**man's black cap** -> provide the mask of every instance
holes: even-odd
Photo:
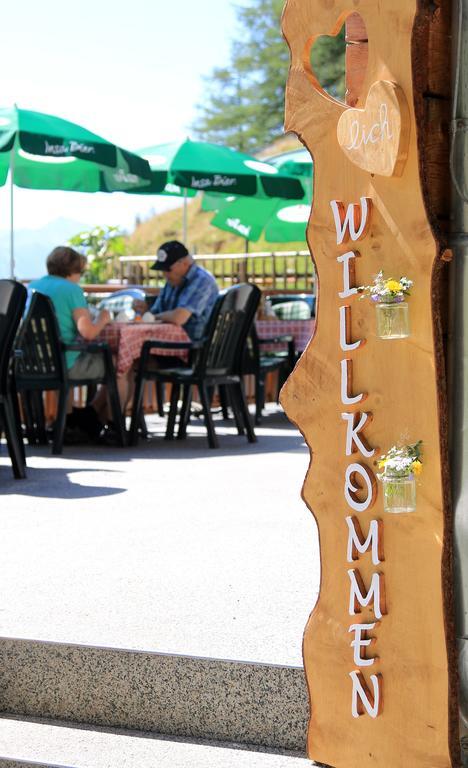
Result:
[[[151,267],[152,270],[159,270],[168,271],[175,262],[189,255],[187,248],[179,241],[174,240],[163,243],[158,250],[156,256],[156,262]]]

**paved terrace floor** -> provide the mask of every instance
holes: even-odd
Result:
[[[65,447],[63,456],[54,458],[46,448],[28,448],[28,480],[14,481],[3,444],[0,459],[1,574],[0,635],[290,665],[301,665],[301,643],[304,626],[317,597],[320,579],[318,544],[315,522],[298,495],[310,458],[303,439],[274,405],[258,430],[258,444],[252,445],[236,434],[231,422],[217,422],[221,448],[209,451],[201,424],[191,428],[188,441],[167,443],[162,440],[164,422],[154,416],[149,425],[156,436],[135,448]]]

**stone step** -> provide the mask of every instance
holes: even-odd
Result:
[[[303,668],[129,650],[9,638],[0,638],[0,668],[2,672],[0,691],[0,712],[22,717],[56,720],[166,734],[179,737],[251,744],[280,749],[305,751],[308,711],[308,698]]]
[[[240,768],[307,768],[311,763],[305,760],[305,756],[295,753],[267,752],[229,744],[188,741],[139,732],[107,731],[54,722],[35,722],[2,717],[0,721],[0,768],[157,768]]]

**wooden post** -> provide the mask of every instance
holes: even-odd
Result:
[[[446,259],[445,236],[448,202],[448,139],[444,124],[449,103],[450,19],[448,0],[440,4],[417,0],[354,0],[351,13],[347,0],[287,0],[282,25],[292,56],[286,96],[286,130],[294,130],[314,158],[314,204],[307,237],[319,279],[316,333],[282,392],[284,409],[304,435],[312,454],[302,496],[317,521],[320,539],[322,575],[320,595],[304,634],[304,663],[311,701],[308,753],[312,759],[335,768],[452,768],[459,765],[456,655],[452,611],[452,523],[450,506],[443,328],[443,299]],[[395,444],[424,442],[423,472],[418,481],[416,511],[393,515],[384,511],[382,485],[377,479],[379,457]],[[389,340],[377,337],[375,307],[369,300],[359,301],[356,287],[369,284],[380,270],[397,281],[404,275],[415,282],[408,300],[411,328],[409,337]],[[310,64],[310,50],[319,35],[336,35],[347,24],[348,104],[336,102],[322,90]]]

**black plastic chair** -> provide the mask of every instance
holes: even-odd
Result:
[[[20,354],[16,363],[16,379],[18,391],[22,394],[25,414],[28,439],[32,442],[47,442],[45,431],[42,391],[58,391],[57,415],[53,435],[52,453],[58,454],[62,452],[66,422],[67,403],[69,391],[72,387],[100,383],[107,385],[113,419],[120,446],[126,445],[126,437],[124,419],[121,411],[112,356],[108,345],[104,343],[87,342],[65,345],[61,342],[58,324],[52,302],[48,297],[36,291],[32,297],[27,314],[18,335],[17,344]],[[65,350],[82,351],[104,355],[105,373],[101,379],[69,379],[64,354]]]
[[[180,412],[178,438],[182,440],[186,437],[193,387],[198,389],[210,448],[219,447],[211,413],[211,397],[216,386],[222,386],[229,396],[239,434],[246,432],[249,442],[255,442],[256,438],[250,418],[246,401],[241,370],[243,352],[247,336],[260,299],[261,292],[255,285],[239,284],[220,294],[213,308],[203,341],[190,347],[198,350],[193,366],[189,368],[151,370],[150,363],[151,349],[161,347],[161,342],[144,342],[137,375],[130,433],[130,444],[135,445],[138,438],[138,428],[145,381],[150,379],[171,384],[172,388],[170,408],[165,439],[173,439],[179,396],[182,390],[182,407]],[[180,348],[188,345],[168,343],[167,347]]]
[[[11,460],[14,477],[20,480],[26,476],[26,464],[24,447],[21,429],[21,423],[14,375],[13,358],[13,350],[17,331],[26,302],[27,294],[26,288],[20,283],[12,280],[0,280],[0,417],[6,437],[8,449]]]
[[[268,373],[278,371],[278,398],[280,388],[294,367],[296,358],[294,337],[288,333],[267,338],[260,338],[253,323],[249,333],[244,353],[242,368],[243,373],[253,375],[255,382],[255,425],[261,424],[262,411],[265,405],[265,380]],[[280,344],[287,349],[269,352],[262,352],[262,347],[273,344]]]

